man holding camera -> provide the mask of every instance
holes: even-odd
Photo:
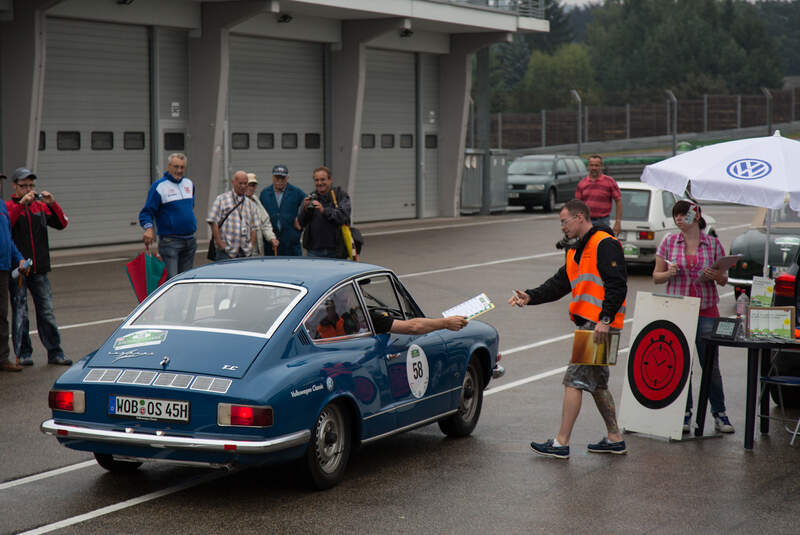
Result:
[[[297,219],[300,225],[305,229],[302,240],[302,245],[307,251],[307,255],[313,257],[347,258],[343,237],[340,229],[341,225],[350,223],[351,205],[349,195],[339,187],[332,188],[332,178],[329,168],[322,166],[314,170],[313,175],[315,191],[305,198],[298,211]]]
[[[23,256],[32,260],[30,271],[26,276],[21,276],[16,280],[9,279],[12,315],[12,341],[15,353],[21,365],[28,366],[33,365],[32,356],[33,349],[29,333],[29,322],[27,302],[27,291],[32,294],[35,310],[39,337],[48,354],[48,364],[71,365],[72,361],[64,356],[60,343],[60,337],[52,306],[52,292],[47,274],[50,270],[48,226],[61,230],[67,226],[68,219],[49,191],[35,192],[36,175],[26,168],[18,168],[13,172],[12,179],[15,192],[6,203],[10,221],[13,241]]]

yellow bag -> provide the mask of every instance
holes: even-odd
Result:
[[[358,262],[358,255],[350,227],[349,225],[343,224],[340,229],[347,254],[347,259]],[[334,206],[338,207],[338,204],[333,188],[330,191]]]

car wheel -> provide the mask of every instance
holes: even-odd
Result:
[[[545,203],[543,204],[543,208],[545,212],[551,212],[555,206],[556,202],[556,194],[555,189],[549,189]]]
[[[113,473],[130,473],[136,471],[142,464],[141,462],[131,461],[125,461],[115,460],[111,454],[94,453],[95,460],[101,467]]]
[[[334,402],[326,406],[317,418],[306,455],[306,464],[312,485],[319,490],[331,488],[340,482],[343,477],[349,458],[352,445],[351,428],[348,414],[340,404]]]
[[[467,367],[463,383],[461,396],[457,412],[449,417],[438,422],[439,427],[444,434],[451,437],[461,437],[468,436],[476,426],[481,412],[483,397],[483,380],[479,360],[476,356],[472,356]]]

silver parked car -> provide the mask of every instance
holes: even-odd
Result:
[[[672,193],[641,182],[619,182],[622,204],[622,215],[621,228],[618,238],[622,244],[626,263],[654,265],[656,249],[666,235],[678,231],[672,216],[673,205],[682,198]],[[703,216],[707,224],[706,233],[716,235],[712,227],[716,220],[703,211]],[[616,218],[616,207],[613,203],[610,218],[612,225]]]
[[[523,206],[528,210],[532,210],[534,206],[542,206],[546,212],[552,211],[556,203],[573,199],[579,181],[588,174],[583,160],[579,156],[563,155],[531,155],[521,157],[513,161],[510,165],[507,172],[508,202],[509,206]]]

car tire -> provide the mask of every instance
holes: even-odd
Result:
[[[458,408],[456,413],[438,422],[439,427],[444,434],[451,437],[464,437],[470,435],[479,420],[482,406],[484,382],[479,359],[473,354],[468,364],[464,379]]]
[[[306,467],[312,486],[319,490],[329,489],[339,483],[343,478],[352,448],[352,440],[350,418],[349,414],[340,403],[334,402],[327,405],[320,413],[314,426],[306,455]]]
[[[142,464],[141,462],[131,461],[125,461],[115,460],[111,454],[94,453],[95,460],[101,467],[112,473],[131,473],[136,471]]]
[[[549,213],[554,209],[556,202],[556,194],[555,189],[551,188],[548,191],[546,199],[543,205],[543,210]]]

